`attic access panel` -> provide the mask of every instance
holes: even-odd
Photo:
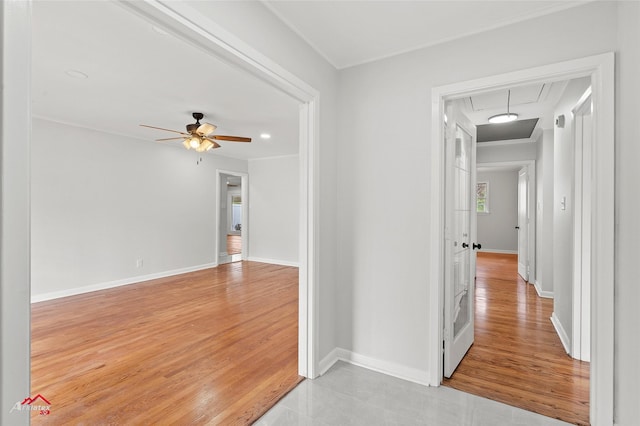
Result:
[[[485,142],[518,139],[530,138],[538,122],[539,118],[535,118],[529,119],[518,120],[506,123],[477,125],[477,143]]]

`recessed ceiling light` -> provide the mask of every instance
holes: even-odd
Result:
[[[501,114],[495,115],[488,119],[489,122],[494,124],[503,123],[514,121],[518,118],[518,114],[514,113],[505,113]]]
[[[67,70],[66,73],[69,76],[73,78],[83,79],[87,79],[88,77],[88,75],[80,71],[76,70]]]
[[[267,133],[262,133],[261,135],[260,133],[260,138],[265,139],[270,139],[271,137],[271,135]]]

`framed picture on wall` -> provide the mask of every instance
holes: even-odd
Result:
[[[476,209],[477,213],[489,213],[489,182],[477,182],[476,187]]]

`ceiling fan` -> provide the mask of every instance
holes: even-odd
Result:
[[[204,116],[201,112],[195,112],[191,114],[196,121],[195,123],[186,125],[186,132],[179,131],[141,124],[140,126],[155,129],[177,133],[181,135],[180,137],[164,138],[155,140],[162,142],[166,141],[183,139],[183,146],[187,149],[194,149],[198,152],[204,152],[212,149],[222,147],[215,140],[234,142],[251,142],[251,138],[235,136],[212,135],[212,133],[216,130],[216,126],[208,123],[201,124],[200,121]]]

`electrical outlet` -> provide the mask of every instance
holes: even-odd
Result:
[[[143,266],[143,260],[144,259],[140,258],[136,260],[136,267],[138,268],[142,268]]]

